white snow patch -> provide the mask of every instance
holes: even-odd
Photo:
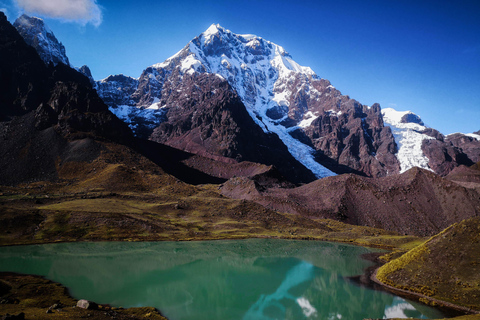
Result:
[[[425,130],[427,127],[414,123],[400,123],[401,119],[405,114],[412,113],[409,111],[400,112],[390,108],[384,108],[382,112],[385,124],[391,127],[398,149],[396,156],[400,164],[400,173],[403,173],[413,167],[418,167],[432,171],[433,171],[428,165],[429,160],[423,152],[421,148],[423,141],[429,139],[436,139],[425,134],[418,132]]]
[[[306,298],[302,297],[301,297],[296,300],[296,301],[301,308],[305,316],[308,318],[317,314],[317,311]]]
[[[446,137],[448,137],[452,135],[459,134],[461,134],[475,139],[479,141],[480,141],[480,135],[478,134],[472,133],[468,133],[466,134],[457,132],[457,133],[448,134]]]
[[[394,125],[401,124],[401,121],[402,117],[408,114],[414,114],[413,112],[409,111],[398,111],[392,108],[384,108],[386,109],[382,109],[382,114],[384,118],[384,121]]]
[[[221,28],[219,24],[212,24],[203,34],[203,35],[206,39],[213,35],[217,34],[219,32],[219,28]]]
[[[238,36],[243,38],[248,41],[255,38],[260,38],[255,35],[251,34],[241,34],[239,35]]]
[[[465,134],[465,135],[473,138],[480,141],[480,136],[479,134],[469,133],[470,134]]]
[[[124,120],[125,121],[127,120],[131,110],[133,109],[131,108],[136,108],[126,105],[122,105],[115,108],[111,107],[109,107],[109,110],[113,113],[120,119]]]
[[[325,112],[330,115],[334,115],[339,116],[342,114],[342,111],[338,111],[338,112],[332,109],[328,110]]]
[[[145,109],[158,110],[162,108],[162,106],[161,108],[160,103],[159,101],[155,102],[154,100],[154,103],[153,103],[148,107]],[[158,98],[155,98],[155,100],[158,100]]]
[[[318,118],[319,117],[315,115],[310,111],[308,111],[308,112],[304,114],[304,118],[303,119],[298,125],[299,127],[304,128],[309,127],[314,120]]]
[[[133,106],[122,105],[115,107],[109,107],[109,110],[113,113],[120,119],[124,121],[130,128],[134,129],[139,125],[133,123],[132,119],[137,118],[143,118],[145,122],[149,122],[152,129],[160,124],[160,120],[166,111],[163,108],[166,106],[159,107],[159,102],[155,102],[149,108],[141,108]]]
[[[198,59],[197,60],[193,54],[192,54],[188,56],[181,62],[180,69],[181,72],[184,73],[186,72],[191,74],[192,73],[198,70],[196,69],[202,65],[202,64]]]
[[[287,99],[288,92],[284,91],[280,93],[276,93],[273,98],[270,99],[275,102],[276,102],[278,106],[284,106],[288,107],[289,105],[289,103]]]

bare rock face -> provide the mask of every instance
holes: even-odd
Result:
[[[92,87],[95,87],[96,85],[95,81],[92,76],[90,68],[86,65],[84,65],[76,70],[88,78]]]
[[[424,126],[424,123],[419,116],[413,113],[407,113],[401,118],[400,122],[403,123],[416,123],[420,125]]]
[[[24,14],[15,21],[13,25],[21,35],[27,43],[29,45],[35,48],[43,61],[47,64],[52,63],[57,66],[60,63],[70,66],[70,65],[65,48],[62,43],[59,42],[53,33],[45,24],[42,19],[34,17],[30,17]]]
[[[293,136],[317,150],[317,161],[336,173],[355,173],[375,177],[379,177],[399,172],[400,167],[395,155],[397,148],[395,140],[389,127],[384,126],[383,120],[380,109],[380,105],[376,104],[370,107],[363,105],[347,96],[343,95],[331,85],[329,81],[324,79],[309,79],[309,84],[312,88],[306,89],[306,85],[299,80],[300,86],[303,90],[295,90],[294,86],[299,84],[294,82],[288,90],[295,93],[290,96],[289,106],[287,116],[282,122],[286,126],[300,125],[298,129],[292,132]]]
[[[137,90],[139,83],[137,79],[121,74],[119,75],[113,75],[106,78],[102,80],[96,82],[96,88],[98,93],[106,104],[111,107],[115,107],[123,105],[133,105],[137,103],[132,97],[133,93]]]
[[[457,148],[463,154],[459,160],[459,164],[472,165],[480,161],[480,134],[476,133],[477,138],[467,135],[459,133],[455,133],[446,137],[446,141],[450,142],[453,146]]]
[[[95,140],[100,140],[132,144],[133,136],[126,124],[114,116],[92,88],[88,78],[60,62],[56,67],[52,64],[46,65],[32,47],[27,45],[15,28],[8,22],[4,14],[0,12],[0,85],[0,158],[0,182],[5,185],[38,180],[54,180],[57,176],[57,166],[62,158],[70,153],[72,144],[76,140],[89,140],[88,145],[95,145]],[[97,156],[100,151],[98,147],[93,147],[90,152],[88,148],[73,153],[87,152],[84,155],[87,160]]]
[[[446,176],[448,174],[455,168],[461,165],[471,166],[480,161],[480,140],[471,136],[459,133],[446,136],[440,135],[435,135],[435,139],[424,140],[422,144],[422,149],[429,160],[428,165],[433,171],[442,176]]]
[[[312,173],[295,160],[290,154],[285,146],[275,134],[266,134],[256,125],[247,112],[241,100],[224,79],[212,74],[193,74],[184,76],[182,81],[176,82],[170,81],[163,90],[170,91],[171,95],[163,95],[160,103],[166,109],[165,120],[153,132],[150,139],[183,150],[221,161],[226,162],[250,161],[273,165],[286,177],[292,181],[297,182],[311,181],[315,179]]]

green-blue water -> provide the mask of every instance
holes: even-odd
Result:
[[[65,285],[75,298],[92,300],[96,302],[126,307],[139,306],[154,306],[171,320],[196,319],[243,319],[247,320],[266,319],[296,319],[355,320],[367,318],[400,317],[433,318],[442,316],[434,309],[407,301],[384,292],[376,291],[357,285],[345,277],[361,274],[370,263],[360,258],[361,254],[372,251],[367,248],[315,241],[295,241],[262,239],[232,241],[178,242],[143,242],[69,243],[26,246],[0,247],[0,270],[41,275]]]

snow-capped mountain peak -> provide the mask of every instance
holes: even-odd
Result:
[[[236,90],[254,121],[266,132],[274,132],[280,137],[294,157],[320,177],[334,174],[315,161],[313,155],[314,150],[310,147],[293,138],[284,126],[280,126],[267,115],[267,111],[280,105],[288,105],[286,100],[295,94],[286,88],[287,84],[296,81],[300,78],[302,82],[308,82],[318,78],[311,68],[302,66],[295,62],[283,47],[254,35],[235,34],[217,24],[213,24],[203,33],[191,41],[184,49],[184,58],[180,65],[181,73],[204,72],[219,74],[229,82]]]
[[[355,170],[364,170],[370,175],[384,175],[389,169],[392,173],[397,171],[395,160],[386,158],[393,157],[394,144],[385,142],[382,148],[389,149],[387,154],[375,155],[385,139],[394,142],[390,132],[380,133],[383,127],[379,107],[371,108],[362,105],[347,96],[343,96],[327,80],[319,78],[311,68],[300,65],[283,47],[253,34],[236,34],[214,23],[204,32],[189,42],[184,48],[163,62],[147,67],[140,77],[137,90],[129,97],[136,102],[135,107],[145,109],[149,107],[158,100],[164,111],[177,106],[171,95],[188,98],[189,93],[182,94],[181,84],[196,74],[215,74],[226,80],[240,98],[254,122],[267,134],[276,134],[283,142],[295,159],[309,169],[319,178],[335,174],[319,163],[318,159],[330,158],[329,165],[337,166],[342,161]],[[349,120],[351,128],[341,129]],[[360,152],[369,159],[361,159]],[[361,143],[362,147],[352,145]],[[345,167],[339,166],[341,171]]]
[[[202,35],[204,39],[204,43],[208,43],[215,35],[219,35],[222,33],[230,32],[230,31],[225,29],[218,24],[212,24]]]
[[[66,50],[62,43],[59,42],[51,30],[44,22],[42,19],[35,17],[31,17],[25,14],[24,14],[15,21],[13,25],[22,36],[26,42],[26,43],[35,48],[42,59],[47,64],[51,62],[55,65],[61,63],[70,66],[69,60],[66,55]]]

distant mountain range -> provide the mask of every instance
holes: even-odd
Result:
[[[417,166],[445,175],[460,164],[472,165],[480,160],[480,133],[444,136],[436,130],[427,127],[418,116],[410,112],[398,112],[392,109],[381,109],[379,105],[366,106],[342,94],[326,80],[318,77],[310,68],[301,66],[280,46],[254,35],[238,35],[218,25],[212,25],[209,29],[191,41],[175,55],[165,61],[146,68],[138,80],[123,75],[111,76],[97,82],[97,90],[112,111],[129,124],[136,134],[190,151],[196,152],[203,140],[179,143],[178,138],[194,127],[184,129],[182,133],[165,132],[165,126],[179,126],[179,107],[185,114],[193,112],[188,98],[199,84],[192,80],[189,88],[184,80],[203,74],[213,74],[226,81],[240,98],[253,121],[266,134],[276,134],[294,158],[318,177],[323,177],[338,173],[352,172],[374,177],[379,177],[404,172],[412,167]],[[238,155],[219,152],[218,144],[200,148],[211,154],[233,157]],[[216,130],[211,123],[197,124],[204,130]],[[183,104],[179,106],[180,97],[187,97]],[[247,155],[242,155],[241,159],[253,159]],[[254,159],[267,164],[266,159]]]
[[[135,135],[226,163],[246,160],[274,166],[293,182],[309,182],[316,179],[342,173],[353,173],[373,177],[381,177],[404,172],[415,166],[433,171],[444,176],[460,165],[472,165],[480,160],[480,133],[444,135],[434,129],[427,127],[419,117],[411,112],[399,112],[391,108],[383,109],[377,104],[366,106],[335,89],[328,80],[319,78],[309,67],[299,66],[284,48],[255,35],[239,35],[214,24],[166,61],[147,67],[138,79],[122,75],[113,75],[99,81],[94,81],[87,66],[77,69],[87,76],[111,111],[130,126]],[[13,24],[29,44],[36,48],[45,63],[68,63],[64,48],[40,19],[23,15]]]

